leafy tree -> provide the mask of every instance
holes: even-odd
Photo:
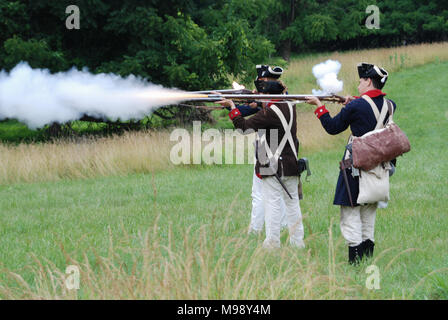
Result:
[[[66,68],[66,62],[63,53],[61,52],[51,50],[45,40],[38,41],[33,39],[25,41],[18,37],[15,36],[7,40],[4,44],[5,57],[4,60],[4,68],[10,70],[20,62],[25,61],[29,63],[32,68],[47,68],[53,71],[57,71]]]

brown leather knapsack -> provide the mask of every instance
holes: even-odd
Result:
[[[353,137],[352,147],[353,163],[354,167],[367,171],[372,169],[381,163],[392,160],[405,153],[411,151],[410,143],[406,135],[393,120],[393,108],[392,104],[389,100],[385,99],[381,114],[371,98],[367,96],[362,96],[370,105],[378,121],[375,130],[369,132],[360,137]],[[388,109],[389,113],[389,118],[387,123],[383,129],[382,127]]]

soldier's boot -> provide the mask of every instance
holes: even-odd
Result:
[[[349,251],[349,263],[352,265],[358,265],[361,260],[363,256],[363,247],[362,242],[360,245],[356,246],[350,246],[348,247]]]
[[[373,256],[374,247],[375,245],[373,241],[369,239],[366,240],[362,242],[363,250],[364,255],[369,258]]]

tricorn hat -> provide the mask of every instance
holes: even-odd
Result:
[[[278,66],[271,68],[270,66],[266,65],[258,65],[256,66],[258,78],[270,78],[279,79],[283,72],[283,70],[282,68]]]
[[[360,78],[375,78],[381,81],[381,83],[385,84],[387,80],[388,76],[388,72],[385,70],[375,65],[366,63],[359,63],[357,67],[358,69],[358,73]]]

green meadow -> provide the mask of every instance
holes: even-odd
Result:
[[[142,174],[49,182],[8,184],[0,186],[0,299],[312,299],[448,299],[448,62],[439,62],[402,70],[392,74],[384,90],[398,105],[394,119],[410,138],[412,150],[398,159],[397,171],[391,179],[391,200],[388,208],[377,211],[375,256],[355,267],[347,264],[347,249],[339,229],[339,208],[332,203],[344,141],[339,139],[335,146],[314,151],[300,150],[300,157],[309,157],[312,173],[308,182],[303,181],[304,197],[300,204],[304,220],[306,248],[299,250],[288,246],[288,230],[282,231],[282,248],[276,252],[261,249],[263,236],[247,235],[251,206],[252,165],[194,165]],[[65,285],[66,267],[76,265],[80,271],[80,290],[68,290]],[[366,286],[371,276],[367,268],[372,265],[377,266],[380,289],[370,289]],[[311,126],[321,126],[316,118]]]

